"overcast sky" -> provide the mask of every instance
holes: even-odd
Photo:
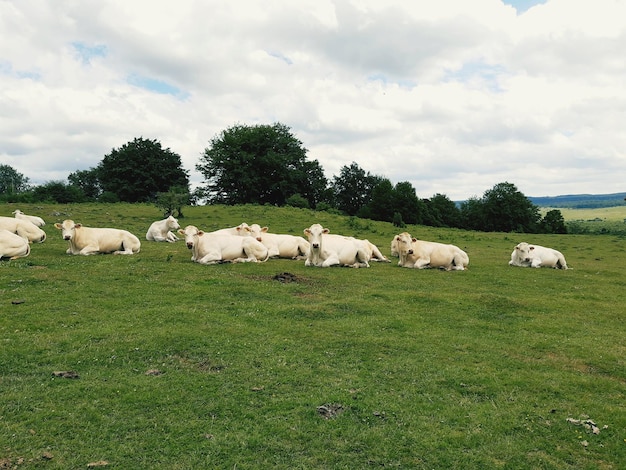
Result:
[[[0,0],[0,163],[10,165],[36,184],[66,179],[71,172],[95,167],[110,151],[138,137],[154,139],[180,156],[194,186],[201,185],[204,178],[194,169],[209,141],[231,126],[282,123],[304,144],[309,160],[318,160],[330,179],[354,161],[367,172],[389,178],[394,183],[408,180],[422,199],[441,192],[455,201],[481,195],[496,184],[507,180],[528,196],[626,192],[626,1],[620,0],[435,0],[176,0]]]

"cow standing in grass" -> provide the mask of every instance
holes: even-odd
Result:
[[[512,266],[540,268],[543,267],[548,267],[562,269],[569,269],[564,256],[561,252],[554,249],[523,242],[517,245],[511,254],[511,259],[508,264]]]
[[[61,224],[56,222],[55,227],[61,231],[63,239],[69,242],[69,247],[66,251],[67,254],[80,255],[92,255],[100,253],[106,253],[130,255],[138,253],[141,245],[140,240],[133,234],[125,230],[110,228],[98,228],[86,227],[79,223],[75,223],[73,220],[67,219]]]
[[[413,237],[408,233],[404,232],[395,237],[395,246],[398,252],[400,258],[398,265],[402,267],[422,269],[429,268],[439,268],[447,270],[465,270],[469,263],[469,258],[466,252],[454,245],[420,240]]]

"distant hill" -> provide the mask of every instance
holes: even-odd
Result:
[[[539,207],[568,208],[595,208],[610,207],[626,205],[626,192],[622,193],[618,193],[594,195],[590,194],[567,195],[548,197],[528,197],[529,200]]]

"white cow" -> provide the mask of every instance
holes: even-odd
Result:
[[[180,239],[171,231],[180,229],[180,226],[176,218],[170,215],[170,216],[162,220],[153,222],[146,233],[146,238],[148,241],[167,242],[175,242]]]
[[[46,239],[46,233],[41,228],[26,220],[9,217],[0,217],[0,229],[4,229],[16,234],[26,239],[30,242],[43,243]]]
[[[13,213],[15,217],[16,218],[29,221],[35,225],[39,227],[41,227],[45,226],[45,222],[41,217],[29,215],[24,214],[21,210],[17,209]]]
[[[396,244],[400,260],[397,264],[402,267],[422,269],[427,268],[441,268],[447,270],[465,270],[469,263],[469,258],[466,252],[454,245],[420,240],[413,238],[408,232],[403,232],[395,237]]]
[[[248,224],[244,222],[238,226],[220,229],[210,232],[204,232],[209,233],[216,235],[225,235],[244,236],[246,237],[251,235],[250,233]]]
[[[562,253],[554,249],[528,243],[522,242],[515,247],[511,255],[511,259],[508,265],[515,266],[539,268],[544,266],[553,268],[568,269],[566,261]]]
[[[62,239],[69,241],[69,247],[66,251],[67,254],[79,255],[92,255],[100,253],[107,253],[131,255],[139,252],[141,244],[139,239],[133,234],[125,230],[110,228],[98,228],[86,227],[79,223],[75,223],[73,220],[67,219],[61,224],[55,222],[55,227],[62,231]]]
[[[286,234],[277,234],[268,232],[268,227],[260,227],[259,224],[252,224],[247,229],[253,238],[259,241],[268,248],[269,256],[271,258],[306,259],[308,256],[310,247],[309,242],[302,237]]]
[[[319,224],[314,224],[304,230],[305,235],[307,236],[310,244],[309,254],[305,262],[305,266],[316,266],[321,267],[342,266],[358,268],[359,267],[370,267],[368,262],[372,256],[372,251],[368,244],[363,240],[358,240],[352,237],[346,237],[339,235],[330,234],[328,229]]]
[[[4,258],[15,259],[28,256],[30,253],[31,248],[28,240],[16,234],[4,229],[0,229],[0,258]]]
[[[262,243],[251,237],[245,236],[225,235],[221,233],[205,232],[192,225],[187,225],[184,230],[179,230],[180,234],[184,235],[187,247],[192,251],[192,261],[202,264],[208,265],[229,262],[233,263],[244,262],[262,262],[268,260],[268,250]]]

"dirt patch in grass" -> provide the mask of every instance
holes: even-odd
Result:
[[[284,283],[299,282],[303,282],[304,278],[288,272],[285,272],[277,274],[271,279]]]

